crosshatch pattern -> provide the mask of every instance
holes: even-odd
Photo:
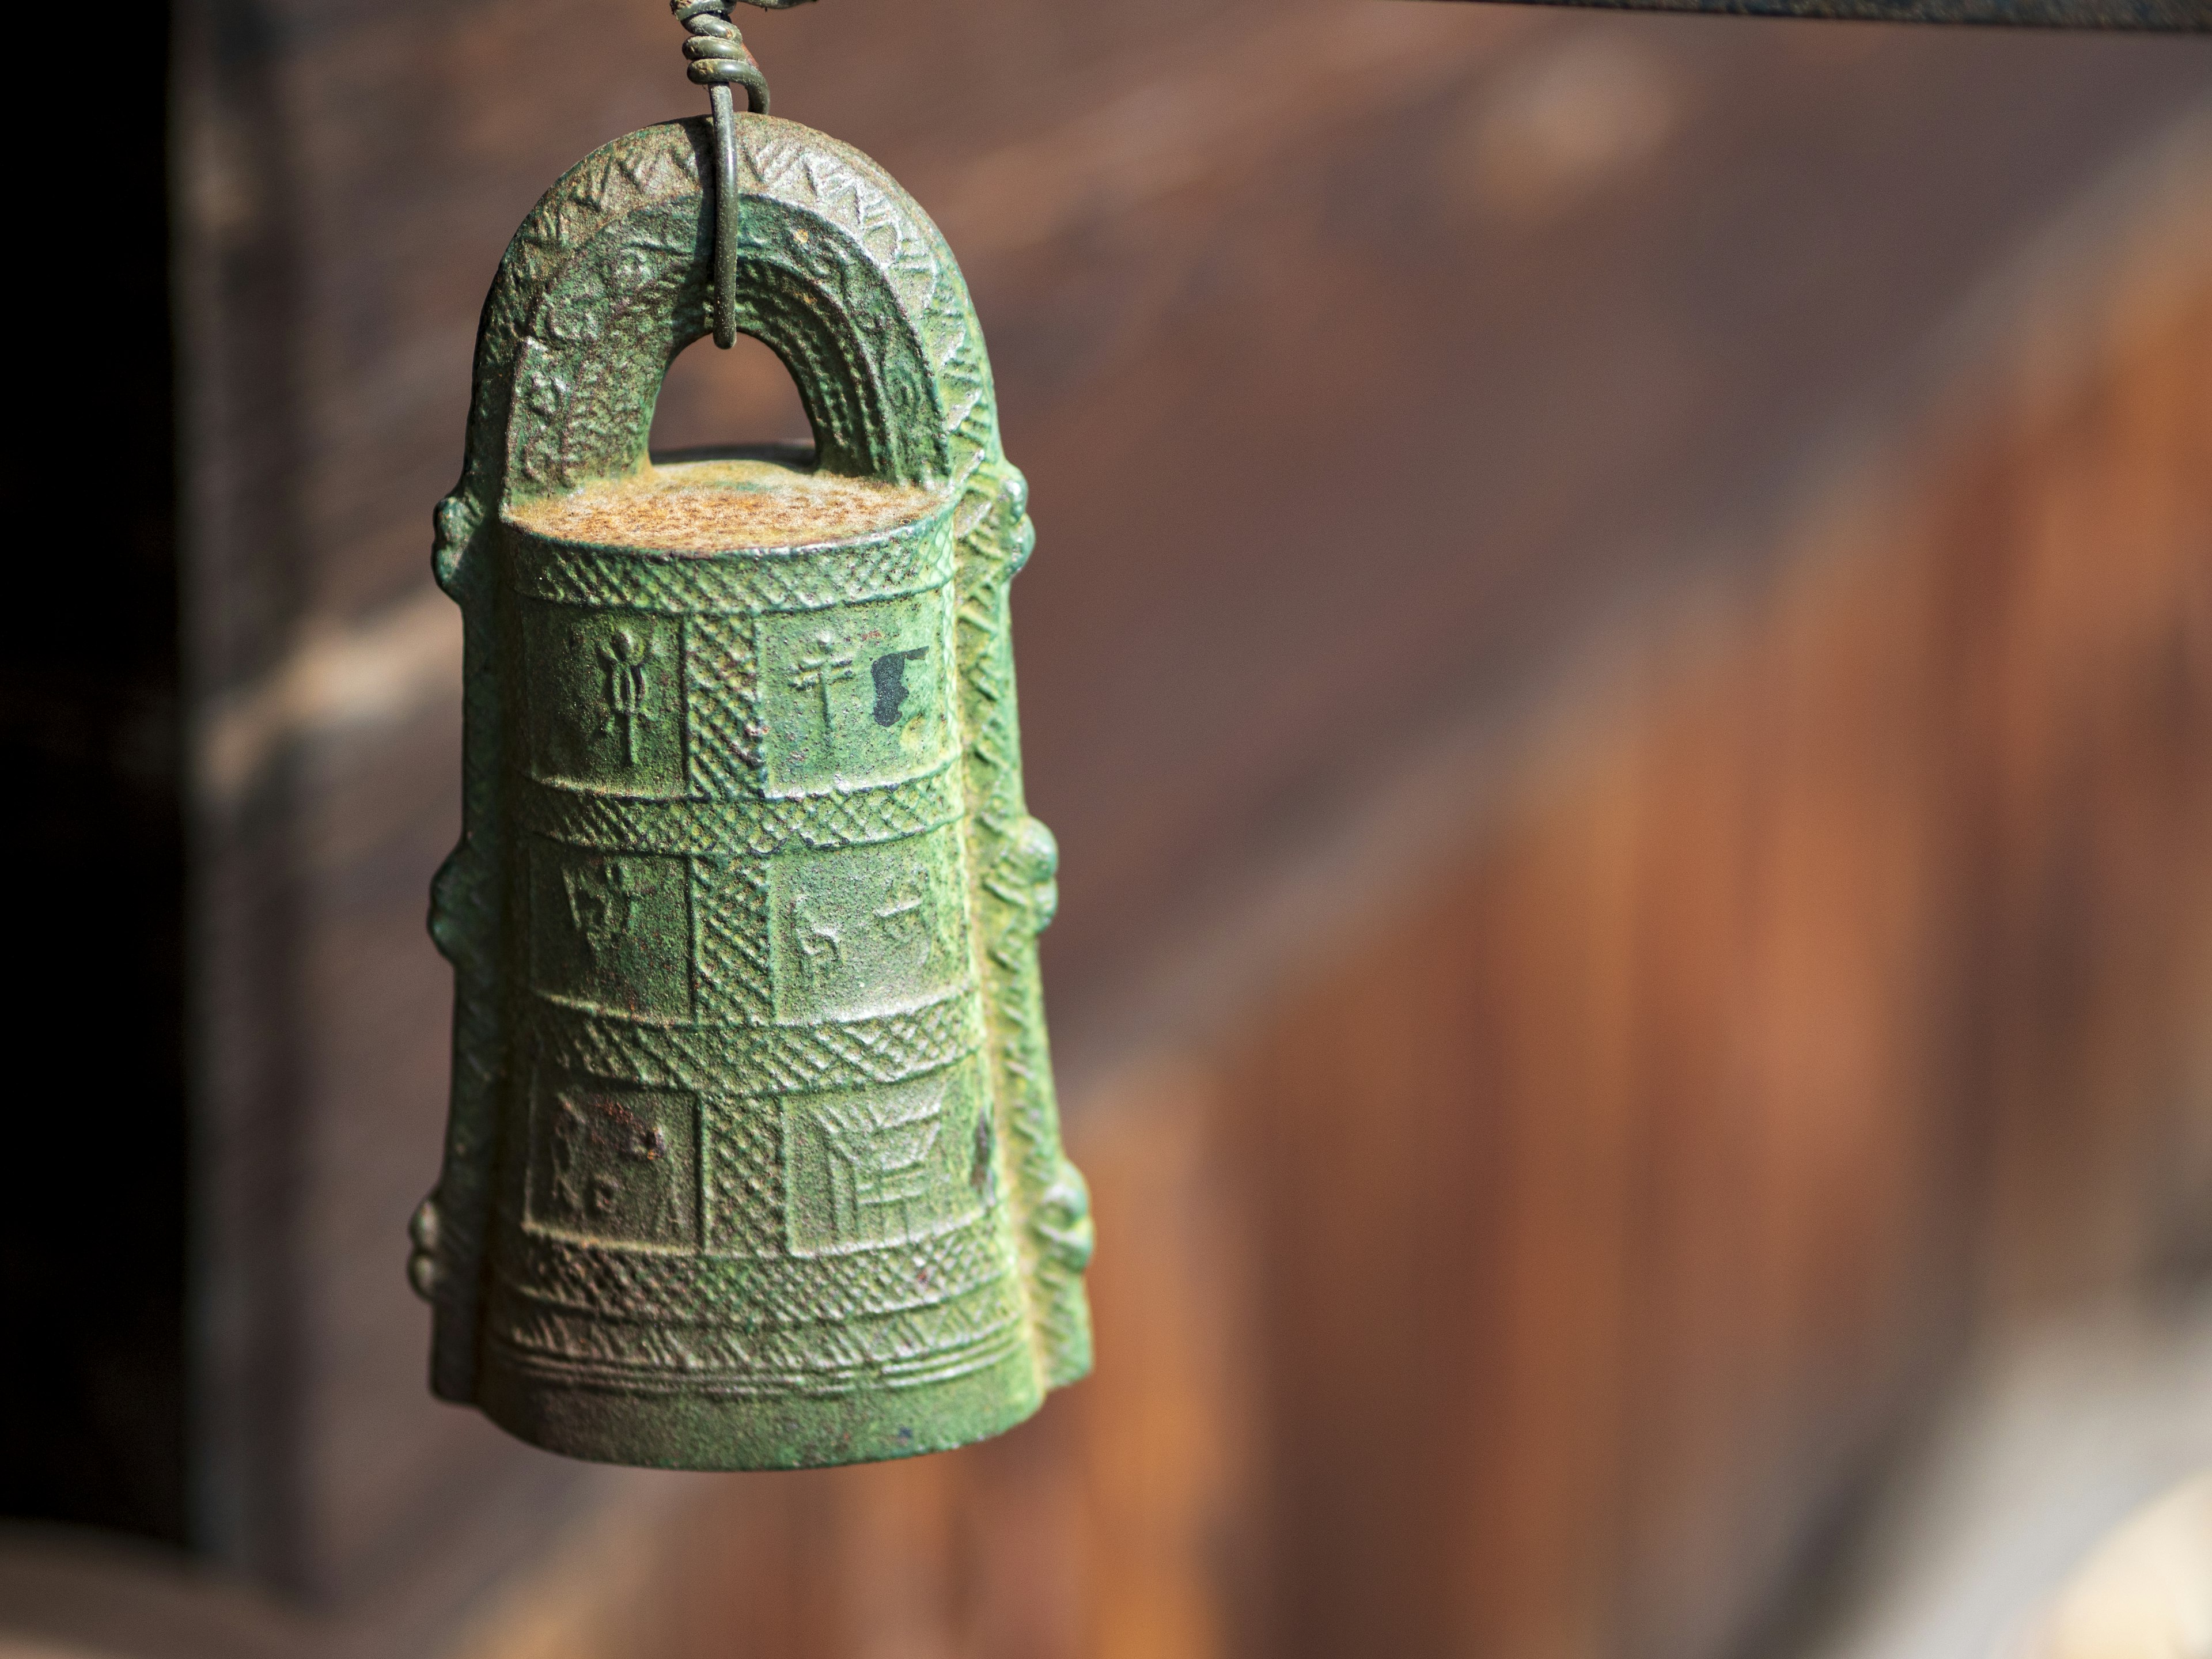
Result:
[[[799,587],[754,576],[775,555],[666,561],[570,549],[512,526],[511,580],[532,689],[515,798],[530,844],[531,993],[520,1020],[540,1065],[526,1175],[525,1231],[562,1249],[527,1257],[499,1328],[508,1344],[582,1364],[646,1363],[681,1350],[684,1369],[770,1372],[794,1385],[807,1371],[803,1337],[759,1338],[768,1327],[821,1327],[820,1382],[844,1373],[873,1350],[831,1326],[896,1316],[900,1374],[934,1376],[961,1358],[997,1357],[1018,1310],[990,1291],[1011,1265],[995,1218],[974,1058],[980,1047],[957,773],[951,769],[951,525],[947,501],[842,564],[819,552],[807,610],[779,609]],[[583,591],[545,579],[566,562],[600,573]],[[741,1272],[712,1271],[720,1256],[746,1259]],[[872,1258],[856,1278],[843,1257]]]

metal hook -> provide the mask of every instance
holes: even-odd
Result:
[[[729,21],[730,0],[671,0],[672,13],[689,33],[684,46],[690,81],[708,87],[714,130],[715,185],[714,337],[718,347],[729,349],[736,337],[735,309],[737,213],[735,109],[732,86],[745,87],[750,111],[764,115],[769,112],[769,90],[764,76],[744,45],[738,28]]]

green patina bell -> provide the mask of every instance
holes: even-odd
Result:
[[[1002,456],[982,337],[951,254],[917,205],[866,157],[802,126],[718,102],[717,117],[635,131],[587,158],[545,195],[512,240],[483,313],[463,481],[437,512],[436,574],[465,614],[465,833],[434,886],[431,931],[458,975],[453,1103],[442,1178],[415,1221],[414,1283],[435,1305],[433,1387],[544,1448],[587,1458],[675,1468],[777,1468],[890,1457],[957,1445],[1011,1426],[1090,1366],[1085,1188],[1060,1149],[1035,947],[1054,903],[1053,839],[1024,809],[1007,617],[1008,583],[1032,546],[1023,479]],[[648,459],[653,405],[670,362],[710,328],[765,341],[792,371],[817,434],[817,454]],[[678,8],[697,38],[735,40],[717,6]],[[756,70],[707,75],[720,99]]]

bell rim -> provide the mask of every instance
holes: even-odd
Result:
[[[860,1387],[834,1394],[734,1395],[676,1385],[635,1390],[594,1379],[554,1376],[514,1354],[494,1351],[483,1355],[475,1404],[503,1431],[535,1447],[584,1461],[639,1468],[726,1473],[803,1469],[892,1460],[969,1445],[1009,1430],[1036,1413],[1047,1393],[1027,1345],[1019,1345],[985,1365],[957,1376],[893,1387]]]

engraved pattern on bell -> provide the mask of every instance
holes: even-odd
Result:
[[[580,1455],[670,1467],[769,1468],[906,1455],[996,1432],[1089,1368],[1087,1197],[1059,1146],[1034,944],[1052,908],[1053,842],[1022,807],[1006,587],[1031,548],[1024,485],[1001,453],[981,332],[950,252],[910,198],[857,153],[787,121],[748,114],[734,119],[736,321],[784,357],[816,426],[815,462],[738,454],[652,465],[645,441],[666,365],[708,329],[713,298],[713,139],[702,121],[652,127],[602,149],[557,184],[517,234],[487,302],[464,482],[438,514],[440,580],[464,606],[467,638],[466,830],[434,889],[433,933],[457,966],[456,1081],[445,1172],[416,1230],[416,1278],[437,1310],[433,1386],[540,1444]]]

